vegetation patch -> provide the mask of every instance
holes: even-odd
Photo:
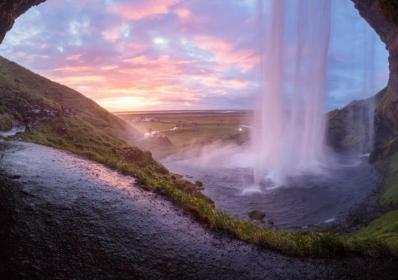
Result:
[[[346,242],[352,250],[365,253],[369,255],[375,256],[386,255],[388,254],[398,256],[398,210],[395,211],[392,211],[373,221],[366,227],[360,230],[354,234],[349,237]]]
[[[0,115],[0,131],[7,131],[11,129],[12,129],[12,122],[8,115],[6,114],[2,114],[4,115]]]
[[[390,160],[388,162],[388,168],[386,172],[386,177],[384,183],[384,192],[381,197],[380,201],[381,205],[386,206],[393,206],[398,204],[398,153],[396,153],[396,154],[392,156]]]
[[[253,210],[248,213],[249,218],[255,220],[263,220],[265,218],[266,214],[264,212],[256,210]]]

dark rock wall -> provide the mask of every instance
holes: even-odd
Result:
[[[396,130],[398,127],[398,0],[352,0],[354,3],[360,14],[378,34],[383,42],[384,42],[389,53],[389,61],[390,75],[388,87],[388,92],[380,107],[384,116]]]
[[[6,34],[12,27],[16,18],[25,12],[31,7],[40,4],[46,0],[0,0],[0,43],[2,42]]]

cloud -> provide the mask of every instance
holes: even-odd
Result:
[[[107,41],[111,43],[114,43],[122,38],[128,38],[130,34],[130,26],[127,24],[123,24],[115,26],[114,26],[110,28],[103,31],[102,34],[103,38]]]
[[[122,1],[114,4],[109,7],[109,11],[118,15],[125,19],[135,21],[140,20],[145,18],[159,15],[163,15],[169,13],[171,7],[179,3],[182,0],[150,0],[140,1],[135,0],[131,1]]]
[[[23,65],[32,70],[76,89],[113,111],[133,109],[181,109],[250,108],[258,91],[258,44],[256,18],[256,0],[81,0],[77,5],[75,0],[50,1],[31,9],[19,19],[0,47],[0,54]],[[329,60],[328,95],[328,108],[334,108],[366,95],[361,85],[363,74],[360,69],[365,68],[361,54],[365,51],[362,31],[364,27],[369,28],[349,2],[336,0],[332,31],[332,41]],[[385,85],[387,77],[387,55],[383,45],[377,41],[374,71],[378,88]]]
[[[184,19],[188,19],[192,16],[192,12],[188,9],[184,8],[178,8],[174,10],[174,12],[179,18]]]
[[[193,38],[198,47],[205,49],[209,51],[214,55],[218,62],[230,66],[235,65],[243,72],[249,71],[257,64],[259,60],[258,56],[253,49],[241,49],[237,48],[234,44],[224,39],[210,36],[201,36],[203,35]]]

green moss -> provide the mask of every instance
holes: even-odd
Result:
[[[347,243],[350,247],[351,250],[355,251],[364,252],[370,255],[379,256],[377,255],[387,254],[398,255],[398,210],[392,211],[373,221],[366,227],[360,230],[348,238]]]
[[[11,129],[12,129],[12,123],[11,119],[7,116],[9,115],[0,115],[0,131],[7,131]]]
[[[254,211],[250,211],[248,214],[249,217],[254,220],[263,220],[266,215],[264,212],[256,210],[252,210]]]
[[[384,192],[381,197],[380,201],[381,205],[385,206],[389,206],[398,204],[398,153],[397,153],[389,159],[388,164],[388,169],[386,173],[386,177],[384,181]]]

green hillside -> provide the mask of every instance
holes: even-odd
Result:
[[[44,120],[54,119],[56,117],[76,118],[86,126],[92,126],[92,129],[97,129],[99,133],[109,135],[114,135],[133,144],[134,138],[138,136],[138,132],[125,122],[119,118],[111,114],[91,100],[85,97],[79,93],[65,86],[55,83],[28,70],[4,58],[0,57],[0,108],[1,124],[10,119],[14,122],[34,126]]]

